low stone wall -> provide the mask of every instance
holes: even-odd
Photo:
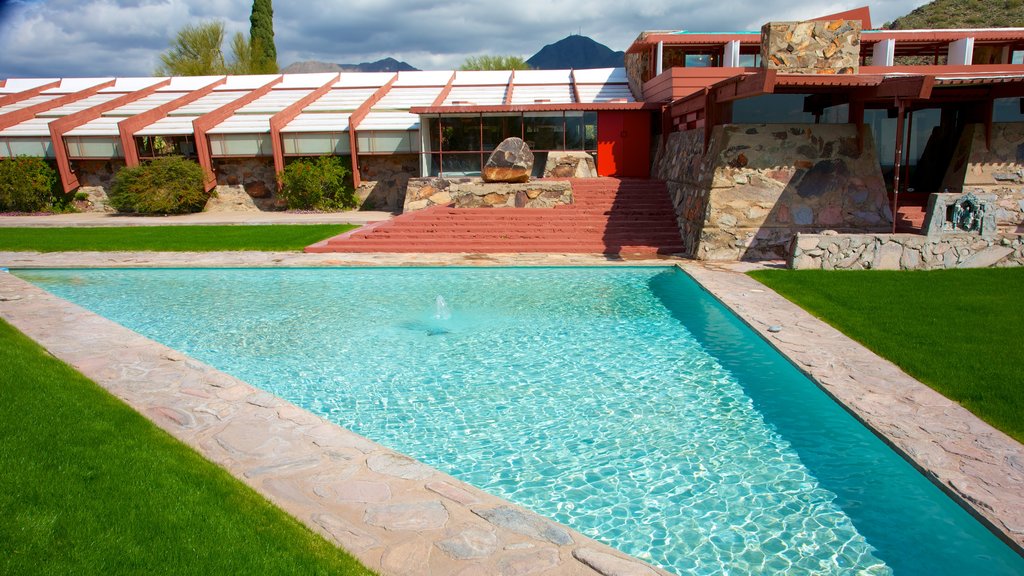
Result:
[[[666,181],[675,206],[686,254],[701,260],[750,260],[787,258],[793,234],[837,229],[846,232],[883,232],[891,228],[891,212],[888,208],[885,187],[869,129],[848,124],[763,124],[757,125],[735,124],[714,127],[706,154],[703,143],[703,129],[673,133],[656,156],[654,176]]]
[[[75,160],[72,165],[77,174],[80,185],[76,192],[87,194],[86,202],[79,205],[79,209],[86,212],[117,212],[108,203],[108,193],[116,172],[125,166],[125,162],[121,160]]]
[[[368,155],[359,157],[360,173],[362,181],[355,193],[360,202],[360,209],[397,212],[403,209],[409,179],[419,174],[419,156],[415,154],[396,154],[392,155]]]
[[[258,209],[265,211],[286,209],[287,204],[276,195],[277,189],[276,175],[272,157],[257,157],[255,158],[213,158],[213,167],[217,180],[218,190],[223,190],[226,196],[233,198],[224,205],[237,204],[241,206],[247,205],[243,199],[237,198],[238,186],[247,194]]]
[[[1024,236],[1016,234],[1004,234],[994,237],[982,238],[975,234],[945,234],[938,238],[912,234],[850,234],[824,233],[820,234],[798,234],[793,242],[788,264],[793,269],[857,270],[864,269],[897,270],[921,270],[959,268],[1007,267],[1024,265]]]
[[[966,126],[943,182],[943,187],[952,191],[972,192],[977,195],[992,194],[996,198],[991,207],[996,220],[996,226],[1005,231],[1013,231],[1019,226],[1024,225],[1024,122],[1011,123],[996,123],[991,125],[991,146],[986,141],[985,127],[981,124],[973,124]]]
[[[485,183],[481,178],[447,178],[434,177],[409,179],[403,212],[410,212],[438,205],[451,205],[461,208],[494,207],[538,208],[549,208],[557,205],[574,203],[571,182],[554,180],[549,181],[537,180],[525,183]]]
[[[598,176],[596,165],[593,157],[586,152],[570,151],[554,151],[548,152],[543,174],[544,178],[592,178]]]

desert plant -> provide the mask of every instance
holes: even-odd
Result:
[[[42,158],[25,156],[0,160],[0,210],[31,212],[50,208],[58,201],[60,193],[57,189],[59,179],[56,171]]]
[[[210,195],[203,189],[204,175],[199,163],[177,156],[169,156],[155,159],[139,166],[122,168],[116,174],[109,193],[110,204],[120,212],[130,212],[146,214],[169,214],[195,212],[202,210]]]
[[[293,161],[280,173],[281,189],[280,196],[286,200],[290,209],[314,209],[331,210],[356,208],[357,200],[351,182],[351,170],[341,158],[334,156],[323,156],[315,158],[304,158]]]

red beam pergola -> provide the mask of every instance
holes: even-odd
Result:
[[[49,123],[48,127],[54,148],[55,158],[65,194],[79,187],[79,181],[71,168],[66,146],[63,139],[65,133],[92,120],[99,118],[103,113],[125,105],[147,96],[168,85],[172,81],[168,78],[153,84],[143,89],[128,93],[103,103],[55,120]]]
[[[235,111],[247,104],[268,93],[283,80],[283,76],[277,76],[276,78],[240,97],[220,107],[193,120],[193,130],[195,138],[195,144],[199,162],[204,172],[204,187],[206,191],[212,190],[216,185],[216,176],[213,170],[212,159],[207,132],[221,122],[232,116]]]
[[[117,124],[127,166],[137,166],[140,162],[137,144],[134,138],[135,133],[145,127],[166,117],[170,112],[197,100],[211,93],[215,88],[224,84],[228,78],[223,77],[200,89],[187,93],[180,97],[152,109],[126,119]]]
[[[358,153],[356,131],[359,124],[366,116],[375,104],[381,100],[390,90],[399,77],[397,72],[391,79],[377,90],[353,112],[349,115],[349,125],[350,155],[352,167],[353,183],[356,188],[361,184],[361,175],[358,166]]]
[[[38,95],[47,89],[56,88],[61,84],[61,79],[48,83],[23,91],[11,94],[0,96],[0,106],[4,106],[16,103]],[[7,85],[5,80],[4,84],[0,84],[0,87]]]
[[[0,116],[0,130],[5,129],[33,118],[40,113],[53,109],[90,97],[105,88],[115,85],[115,80],[110,80],[71,94],[67,94],[51,100],[17,110]]]
[[[330,91],[341,76],[336,73],[332,78],[310,93],[272,116],[269,122],[275,173],[279,175],[284,169],[284,151],[281,130],[308,106]]]

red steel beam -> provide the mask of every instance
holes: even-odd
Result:
[[[51,100],[5,114],[0,116],[0,130],[10,127],[30,119],[34,118],[37,114],[75,102],[91,96],[97,93],[101,90],[113,86],[116,80],[111,80],[74,93],[67,94]]]
[[[170,78],[157,82],[146,88],[128,93],[103,103],[50,122],[48,126],[54,148],[55,158],[61,178],[64,192],[68,193],[79,187],[79,180],[72,170],[63,137],[65,133],[92,120],[99,118],[103,113],[125,105],[147,96],[170,83]]]
[[[216,176],[213,170],[212,159],[207,132],[221,122],[232,116],[234,112],[245,105],[270,92],[274,86],[283,81],[283,74],[279,76],[260,87],[224,105],[193,120],[193,126],[197,155],[204,172],[204,187],[206,191],[212,190],[216,185]]]
[[[2,96],[0,96],[0,106],[4,106],[28,99],[35,96],[48,89],[58,87],[62,80],[56,80],[56,81],[23,91]],[[3,84],[0,84],[0,88],[6,85],[6,79]]]
[[[284,169],[284,154],[281,130],[308,106],[330,91],[341,76],[336,73],[332,78],[309,94],[275,114],[270,118],[270,130],[275,172],[278,176]]]
[[[571,68],[570,73],[570,81],[574,102],[578,104],[581,102],[579,90],[577,82],[575,76],[575,70]]]
[[[454,72],[446,85],[434,100],[431,106],[432,107],[442,106],[444,102],[449,95],[452,89],[453,85],[457,72]]]
[[[395,73],[391,79],[385,84],[379,88],[358,108],[349,116],[349,125],[350,155],[352,167],[353,183],[356,188],[361,184],[361,175],[358,166],[358,156],[356,130],[359,124],[366,116],[370,111],[372,107],[386,95],[398,78],[398,73]]]
[[[121,121],[117,124],[121,140],[127,166],[137,166],[140,162],[137,144],[134,138],[134,133],[145,127],[166,117],[170,112],[190,103],[210,93],[217,87],[224,84],[228,78],[224,77],[200,89],[189,92],[178,98],[157,107]]]
[[[512,70],[509,79],[507,87],[507,91],[504,103],[506,106],[510,106],[512,103],[512,98],[515,85],[515,70]]]

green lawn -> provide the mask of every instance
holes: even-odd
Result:
[[[157,226],[74,228],[0,228],[0,251],[31,251],[46,252],[69,251],[222,251],[252,250],[263,251],[295,251],[329,237],[354,229],[356,225],[235,225],[231,226]]]
[[[0,500],[0,574],[371,574],[358,562],[268,502],[258,494],[158,428],[79,373],[54,358],[7,323],[0,322]]]
[[[751,276],[899,366],[908,373],[1018,440],[1024,442],[1024,268],[924,271],[809,271],[769,270],[751,272]]]

